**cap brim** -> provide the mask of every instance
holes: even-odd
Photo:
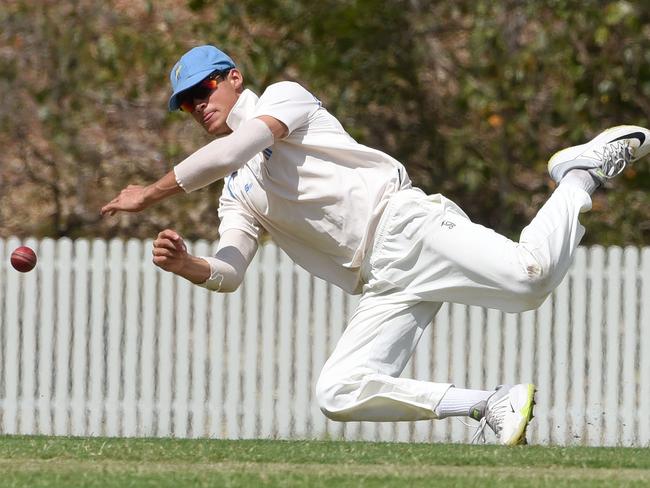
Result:
[[[168,105],[169,111],[174,111],[180,109],[180,104],[178,98],[181,93],[191,88],[197,84],[213,72],[216,68],[212,67],[210,68],[196,73],[184,80],[178,85],[176,89],[172,94],[169,100]]]

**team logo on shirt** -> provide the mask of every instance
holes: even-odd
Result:
[[[442,220],[441,226],[444,226],[448,228],[449,229],[453,229],[456,225],[456,224],[448,220],[444,220],[443,222]]]

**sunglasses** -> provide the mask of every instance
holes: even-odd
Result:
[[[203,100],[209,97],[213,90],[217,89],[218,83],[217,78],[222,78],[228,73],[220,72],[214,72],[197,84],[179,95],[180,109],[185,112],[192,113],[195,109],[196,105],[194,102],[196,99]]]

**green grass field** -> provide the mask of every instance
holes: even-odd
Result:
[[[451,486],[474,487],[592,487],[613,486],[650,487],[650,448],[551,448],[532,446],[510,448],[441,444],[410,444],[310,441],[250,441],[26,437],[0,437],[0,486],[43,487],[179,487],[183,486],[252,487],[262,486],[293,487],[446,487]]]

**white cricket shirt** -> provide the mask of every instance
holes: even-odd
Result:
[[[374,231],[390,196],[399,190],[411,187],[411,182],[402,164],[385,153],[357,143],[311,93],[297,83],[281,82],[269,86],[259,98],[249,89],[242,93],[227,119],[228,126],[235,131],[245,120],[265,115],[271,116],[286,124],[290,135],[278,141],[226,178],[219,208],[221,234],[230,229],[239,229],[258,239],[262,228],[266,229],[276,243],[299,265],[311,273],[353,294],[361,291],[360,269],[367,249],[371,248]]]

